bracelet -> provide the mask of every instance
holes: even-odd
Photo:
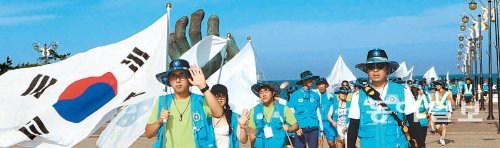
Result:
[[[203,93],[205,93],[209,88],[208,84],[206,84],[206,85],[203,89],[199,90]]]

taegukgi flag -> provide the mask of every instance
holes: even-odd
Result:
[[[107,114],[116,108],[125,104],[134,104],[143,100],[158,96],[163,93],[164,86],[156,80],[155,74],[165,71],[166,67],[167,27],[168,22],[167,15],[164,15],[153,24],[140,32],[126,39],[116,43],[92,49],[86,52],[78,54],[61,62],[37,67],[9,71],[0,77],[0,120],[0,147],[7,147],[17,144],[28,146],[38,146],[49,143],[53,145],[65,147],[71,147],[87,137],[100,125]]]

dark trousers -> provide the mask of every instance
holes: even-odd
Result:
[[[306,129],[302,129],[302,136],[295,135],[295,147],[298,148],[305,148],[307,143],[309,148],[317,148],[318,146],[318,129],[316,128],[304,128]]]
[[[426,147],[425,142],[426,137],[427,133],[427,126],[422,127],[420,126],[419,126],[415,128],[414,139],[416,139],[417,143],[420,148],[424,148]]]

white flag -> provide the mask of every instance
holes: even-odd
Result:
[[[149,99],[137,104],[125,107],[112,121],[101,134],[96,144],[100,147],[128,147],[138,138],[145,132],[145,127],[147,123],[151,110],[152,106],[155,99]],[[181,56],[180,59],[188,60],[190,64],[196,64],[201,67],[205,66],[221,49],[225,48],[227,40],[216,36],[209,36],[204,38]],[[201,94],[201,93],[197,87],[191,87],[191,89],[194,93]],[[207,84],[213,84],[215,83],[207,82]]]
[[[189,50],[183,54],[181,55],[180,59],[182,59],[186,60],[192,65],[197,65],[201,67],[208,63],[211,59],[221,51],[221,49],[225,48],[227,41],[226,39],[216,36],[211,35],[206,37],[196,44]]]
[[[413,76],[414,66],[412,66],[407,72],[407,73],[403,78],[402,76],[402,80],[406,81],[411,80],[413,80]]]
[[[402,78],[406,76],[408,72],[407,66],[406,65],[406,61],[402,61],[404,62],[400,63],[398,68],[393,74],[398,78]]]
[[[21,142],[28,145],[32,142],[39,141],[65,147],[71,147],[89,136],[107,114],[114,109],[124,104],[130,104],[158,96],[163,92],[164,85],[157,81],[155,75],[166,70],[167,26],[168,20],[165,14],[153,24],[144,30],[120,42],[92,49],[86,52],[78,54],[61,62],[38,67],[9,71],[0,77],[0,103],[0,119],[10,119],[0,121],[0,147],[8,147]]]
[[[152,111],[154,103],[156,99],[149,99],[142,102],[125,107],[108,125],[102,133],[96,143],[98,147],[104,147],[102,148],[113,147],[128,147],[134,143],[145,131],[145,127],[148,121],[148,119]]]
[[[430,83],[432,78],[434,78],[436,81],[438,78],[438,76],[435,70],[434,66],[432,66],[428,71],[424,73],[423,78],[427,78],[426,79],[428,85]]]
[[[256,63],[255,60],[254,50],[250,42],[249,42],[234,57],[222,67],[222,72],[220,79],[220,84],[225,85],[228,89],[228,95],[230,98],[228,103],[233,111],[241,115],[243,109],[251,109],[261,101],[251,90],[251,86],[257,83]],[[217,80],[221,71],[221,69],[219,69],[207,79],[207,84],[217,84]]]
[[[357,79],[345,63],[343,59],[341,54],[339,54],[339,56],[335,64],[327,78],[326,78],[330,86],[329,89],[332,92],[334,92],[336,88],[340,87],[342,81],[346,80],[349,81],[353,81]]]

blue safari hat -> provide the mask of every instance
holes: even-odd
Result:
[[[430,86],[429,89],[436,89],[436,86],[433,84],[428,85]]]
[[[393,73],[399,66],[399,65],[397,62],[388,60],[388,57],[385,51],[381,49],[377,48],[370,50],[367,55],[367,59],[365,63],[361,63],[356,65],[355,67],[361,70],[366,73],[368,72],[367,64],[382,63],[387,63],[389,66],[389,71],[388,75]]]
[[[323,83],[327,85],[328,87],[329,85],[328,81],[324,78],[318,78],[317,81],[316,85],[317,83],[317,85]]]
[[[289,94],[290,94],[296,91],[297,89],[298,91],[298,87],[294,86],[290,86],[292,87],[288,87],[286,90],[286,93]]]
[[[400,78],[395,78],[397,79],[393,79],[394,84],[395,83],[402,84],[406,83],[406,81],[404,81]]]
[[[319,78],[319,76],[314,76],[312,72],[310,71],[305,71],[301,73],[300,76],[301,80],[297,81],[296,84],[298,85],[302,85],[304,80],[306,80],[312,78],[315,80]]]
[[[170,73],[176,70],[182,70],[189,71],[190,66],[188,61],[187,61],[183,59],[178,59],[171,61],[167,70],[167,71],[157,74],[156,77],[158,81],[168,86],[171,86],[168,81],[168,75],[170,75]]]
[[[350,93],[351,91],[348,87],[342,86],[340,87],[337,89],[336,89],[334,93],[336,94],[343,93]]]
[[[268,81],[264,81],[262,82],[258,82],[258,83],[251,86],[251,89],[254,94],[258,96],[259,96],[259,90],[263,87],[267,87],[271,89],[275,92],[275,95],[278,95],[281,91],[281,90],[278,84],[277,84],[273,82]]]
[[[354,86],[359,85],[364,85],[368,84],[368,80],[364,78],[358,78],[354,81],[348,82],[351,84],[356,85]]]
[[[433,85],[440,85],[444,88],[447,88],[446,82],[443,80],[437,80],[433,82],[432,81]]]

